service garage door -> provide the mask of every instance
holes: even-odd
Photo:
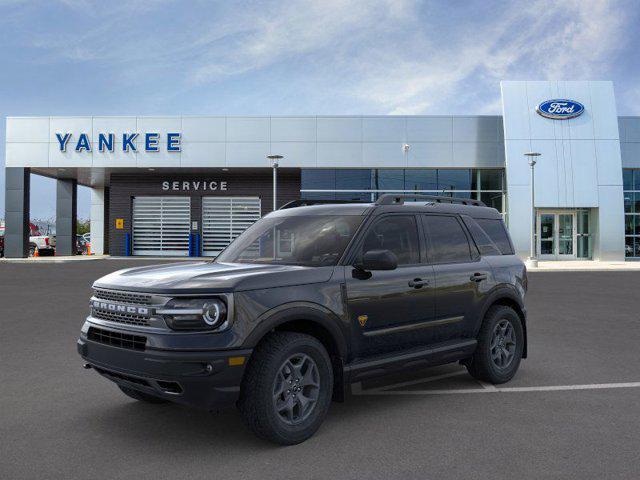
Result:
[[[261,207],[260,198],[254,197],[230,197],[204,196],[202,200],[202,255],[207,256],[216,256],[233,240],[261,217]]]
[[[190,228],[190,197],[166,196],[152,196],[148,197],[133,197],[133,255],[147,255],[188,256],[188,251]]]

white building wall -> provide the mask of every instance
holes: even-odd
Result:
[[[523,153],[530,151],[542,153],[536,166],[535,197],[536,208],[592,208],[598,228],[596,232],[594,258],[604,260],[624,260],[624,216],[622,186],[622,172],[618,120],[612,83],[605,81],[515,81],[501,83],[502,94],[509,226],[517,252],[524,257],[528,255],[532,225],[530,195],[530,168]],[[583,103],[585,112],[577,118],[565,120],[548,119],[537,114],[536,108],[541,102],[556,98],[570,99]]]
[[[194,167],[271,167],[266,156],[271,153],[283,154],[282,167],[319,168],[416,168],[421,167],[504,168],[504,149],[502,145],[502,122],[499,116],[297,116],[293,117],[261,116],[83,117],[11,117],[7,118],[6,165],[19,167],[138,168],[160,167],[167,168]],[[115,152],[98,152],[98,133],[115,133]],[[144,152],[144,132],[160,133],[159,152]],[[166,135],[170,132],[181,133],[181,152],[166,152]],[[122,133],[140,133],[135,142],[137,151],[122,152]],[[74,148],[80,133],[87,133],[92,141],[92,152],[76,152]],[[55,134],[69,132],[73,134],[65,152],[61,152]],[[406,142],[412,147],[405,156],[402,147]]]
[[[104,228],[104,221],[105,193],[104,188],[92,188],[91,191],[90,227],[90,235],[91,253],[97,255],[102,255],[104,252],[104,239],[105,235]]]

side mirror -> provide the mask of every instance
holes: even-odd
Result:
[[[366,252],[365,252],[358,267],[366,271],[385,270],[393,270],[397,268],[398,262],[396,255],[392,252],[388,250],[371,250]]]

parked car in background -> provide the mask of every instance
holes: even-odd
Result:
[[[45,235],[40,231],[39,227],[32,223],[30,223],[29,256],[33,256],[37,247],[39,255],[47,255],[51,256],[55,254],[55,247],[56,243],[55,239],[55,235],[51,235],[48,231]]]

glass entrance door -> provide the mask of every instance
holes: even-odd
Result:
[[[539,242],[538,251],[541,256],[555,255],[555,236],[554,231],[555,215],[553,214],[540,213],[538,216],[538,222]]]
[[[564,260],[576,258],[576,211],[566,211],[562,212],[556,211],[539,211],[537,214],[537,249],[540,260]]]
[[[575,213],[569,213],[557,214],[558,232],[558,257],[575,257],[574,244],[574,240],[575,234],[574,229],[575,223]]]

